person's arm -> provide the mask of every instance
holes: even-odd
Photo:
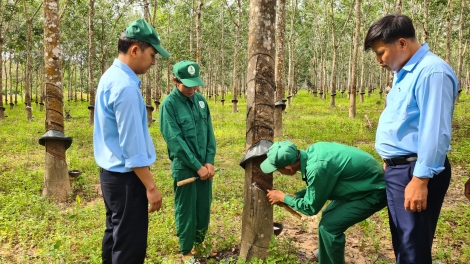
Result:
[[[136,167],[143,167],[150,166],[155,160],[150,160],[149,158],[147,142],[144,140],[147,127],[142,123],[144,113],[139,109],[139,105],[144,104],[143,99],[138,89],[134,87],[125,87],[118,92],[112,100],[112,105],[116,120],[119,145],[121,149],[123,158],[125,159],[125,167],[129,169],[129,170]]]
[[[208,169],[209,173],[209,178],[212,178],[215,174],[214,166],[215,160],[216,148],[216,144],[215,137],[212,124],[210,110],[208,105],[206,101],[204,100],[206,104],[207,118],[207,125],[208,123],[207,132],[207,140],[208,138],[207,147],[205,161],[206,162],[205,167]]]
[[[199,162],[195,156],[191,151],[188,146],[183,137],[183,133],[181,129],[178,125],[175,118],[176,114],[171,104],[167,102],[164,102],[160,110],[160,130],[167,144],[168,152],[171,160],[177,157],[185,166],[197,172],[201,179],[204,180],[209,177],[209,171]]]
[[[305,191],[305,195],[302,197],[296,196],[296,198],[288,195],[284,195],[283,198],[284,203],[285,203],[294,209],[306,215],[314,215],[318,213],[322,208],[328,199],[329,196],[336,183],[335,177],[328,177],[328,173],[321,171],[325,171],[319,167],[319,169],[313,170],[307,172],[307,187]],[[295,194],[302,194],[302,190],[301,192]]]
[[[149,213],[160,210],[160,209],[162,205],[162,198],[161,194],[156,186],[154,181],[150,173],[150,171],[149,167],[142,167],[138,168],[133,168],[133,170],[139,178],[144,185],[146,189],[146,193],[148,201],[150,205],[149,209],[148,210]]]
[[[410,210],[414,212],[419,212],[426,209],[427,205],[427,196],[428,192],[427,185],[429,179],[435,176],[444,170],[444,164],[448,148],[451,138],[452,120],[454,105],[454,89],[455,85],[452,78],[443,72],[436,72],[422,78],[415,91],[416,101],[420,112],[418,138],[418,159],[415,166],[412,179],[405,189],[405,199],[404,206],[406,210]]]

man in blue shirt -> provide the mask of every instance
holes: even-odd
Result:
[[[445,153],[450,150],[451,128],[455,100],[458,92],[458,80],[452,68],[442,59],[430,52],[427,44],[421,45],[416,38],[415,32],[411,19],[403,15],[387,15],[373,24],[369,29],[364,42],[365,50],[372,49],[380,66],[394,72],[393,86],[387,97],[386,107],[380,118],[376,134],[376,150],[384,161],[386,187],[391,235],[397,263],[432,263],[431,253],[433,238],[443,201],[450,182],[451,167]]]
[[[136,74],[144,74],[155,62],[156,53],[160,53],[164,57],[170,57],[169,53],[160,46],[160,38],[154,28],[141,18],[131,23],[122,34],[118,42],[118,57],[113,64],[103,75],[100,80],[97,91],[94,118],[94,133],[93,138],[95,159],[100,169],[100,180],[106,211],[106,225],[102,245],[102,255],[103,263],[143,263],[146,254],[148,227],[148,213],[158,211],[162,204],[162,197],[151,175],[149,167],[156,159],[156,154],[148,129],[146,107],[140,91],[140,81]]]

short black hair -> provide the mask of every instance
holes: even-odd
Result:
[[[134,44],[135,44],[143,51],[144,51],[149,47],[151,47],[151,44],[146,42],[141,41],[136,39],[131,39],[126,37],[126,34],[125,29],[121,34],[121,36],[118,41],[118,53],[125,54],[126,54],[129,48]]]
[[[375,41],[380,40],[384,43],[388,44],[394,42],[400,38],[416,38],[415,28],[414,27],[412,21],[408,16],[396,14],[393,14],[385,16],[371,25],[368,31],[364,41],[364,50],[366,51],[370,49],[372,45]]]

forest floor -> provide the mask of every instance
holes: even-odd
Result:
[[[101,263],[101,243],[105,222],[105,214],[100,189],[98,168],[93,156],[93,127],[89,125],[88,102],[73,102],[65,102],[65,109],[69,109],[72,117],[65,120],[66,136],[73,136],[73,143],[66,153],[69,170],[79,169],[83,172],[72,184],[72,192],[67,202],[59,203],[41,196],[44,180],[44,147],[38,145],[38,138],[44,134],[44,111],[33,108],[34,119],[28,122],[24,109],[19,106],[7,111],[7,117],[0,121],[0,234],[0,263]],[[231,105],[209,102],[217,144],[216,165],[218,171],[214,177],[210,227],[204,243],[207,249],[218,249],[217,257],[202,259],[205,263],[243,263],[238,257],[240,253],[245,172],[238,164],[246,151],[246,101],[242,97],[238,104],[239,112],[233,114]],[[329,107],[329,101],[314,97],[305,90],[301,90],[283,114],[283,134],[278,140],[291,140],[301,150],[318,141],[336,142],[357,147],[380,159],[374,148],[375,131],[379,116],[383,109],[383,99],[375,92],[362,103],[358,102],[356,118],[348,118],[349,98],[337,97],[335,108]],[[452,148],[448,155],[453,167],[453,176],[440,216],[433,246],[434,263],[457,264],[470,263],[470,202],[463,196],[463,184],[468,178],[470,167],[470,96],[465,94],[456,106],[453,123]],[[163,197],[163,209],[149,215],[149,231],[146,264],[172,264],[180,262],[179,245],[174,221],[173,184],[166,146],[156,121],[149,129],[157,152],[157,160],[150,170]],[[266,261],[251,260],[249,264],[272,263],[314,263],[312,252],[318,245],[318,223],[321,218],[321,211],[317,216],[303,217],[300,221],[276,205],[273,209],[273,221],[284,224],[280,235],[270,240]],[[388,223],[387,210],[383,209],[366,220],[354,225],[346,231],[345,263],[395,263]],[[274,187],[287,193],[292,193],[305,188],[305,183],[297,176],[281,176],[275,172],[273,180]]]

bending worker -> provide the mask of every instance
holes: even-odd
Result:
[[[268,150],[267,158],[260,166],[264,173],[272,173],[276,170],[285,175],[293,175],[300,171],[302,179],[308,185],[304,190],[288,195],[278,190],[270,190],[267,195],[271,204],[283,202],[298,211],[306,215],[314,215],[318,213],[329,199],[333,201],[323,210],[321,220],[319,224],[319,248],[314,253],[320,264],[332,263],[336,264],[345,263],[344,255],[345,239],[344,232],[351,226],[366,219],[378,211],[384,208],[386,204],[385,182],[383,177],[384,173],[382,166],[368,153],[357,148],[336,143],[324,142],[319,142],[312,145],[306,150],[298,150],[294,144],[288,141],[275,142]]]

